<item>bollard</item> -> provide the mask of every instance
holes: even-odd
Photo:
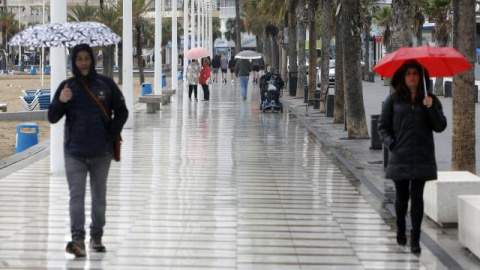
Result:
[[[452,97],[452,82],[450,81],[445,81],[444,84],[444,96],[445,98],[450,97]]]
[[[305,85],[304,86],[304,103],[308,103],[308,92],[309,88],[307,84]]]
[[[321,90],[315,90],[314,95],[314,101],[313,105],[314,109],[319,109],[320,107],[321,94]]]
[[[38,139],[39,127],[37,124],[33,123],[26,123],[22,124],[18,124],[16,128],[16,140],[15,153],[17,153],[21,152],[38,143]],[[34,132],[23,132],[24,130],[22,129],[34,129]]]
[[[151,83],[142,83],[142,87],[141,96],[144,96],[148,94],[152,94],[152,92]]]
[[[334,115],[334,100],[335,96],[333,95],[327,95],[326,106],[326,117],[333,117]]]
[[[163,74],[162,77],[162,89],[164,86],[165,88],[167,84],[166,81],[166,75]]]
[[[369,72],[369,82],[373,82],[372,83],[376,80],[373,79],[375,79],[375,75],[374,72]]]
[[[478,103],[478,85],[475,85],[475,91],[474,102],[477,103]]]
[[[298,77],[298,72],[290,72],[288,73],[289,79],[289,95],[292,96],[296,96],[297,87]]]
[[[30,75],[36,75],[36,67],[35,66],[31,66],[30,73]]]
[[[383,162],[384,170],[385,172],[388,165],[389,152],[387,148],[384,145],[383,148]]]
[[[378,130],[378,123],[380,116],[381,115],[371,115],[371,144],[370,149],[382,149],[382,142],[379,135]]]

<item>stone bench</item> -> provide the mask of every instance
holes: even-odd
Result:
[[[160,110],[160,104],[165,105],[169,104],[171,101],[171,96],[176,93],[176,90],[162,90],[162,95],[148,94],[144,96],[139,97],[139,103],[146,103],[147,109],[147,113],[154,113],[159,110]]]
[[[464,195],[458,197],[458,231],[459,241],[465,246],[474,254],[480,259],[480,231],[478,227],[480,223],[480,195]]]
[[[441,226],[450,226],[454,225],[458,222],[457,201],[459,195],[469,195],[480,194],[480,177],[467,171],[446,171],[442,172],[438,172],[438,181],[428,181],[425,186],[424,195],[424,211],[427,216]]]
[[[0,104],[0,111],[5,112],[7,112],[7,104],[1,103]]]

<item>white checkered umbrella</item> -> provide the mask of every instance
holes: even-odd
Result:
[[[79,44],[87,44],[93,47],[96,46],[103,46],[115,44],[119,42],[122,39],[108,27],[101,23],[95,22],[71,22],[67,23],[55,23],[41,24],[26,28],[11,38],[8,44],[11,46],[38,47],[72,47]]]

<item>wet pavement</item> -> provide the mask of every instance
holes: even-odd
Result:
[[[17,171],[1,174],[0,185],[0,268],[10,269],[343,269],[449,269],[424,244],[421,256],[413,256],[407,248],[397,246],[388,199],[382,200],[338,158],[332,149],[342,149],[318,137],[335,138],[335,133],[319,132],[320,128],[310,130],[304,126],[325,126],[340,135],[341,130],[323,122],[325,117],[311,113],[309,117],[318,121],[309,120],[288,110],[283,113],[263,113],[259,111],[259,85],[249,84],[248,101],[241,101],[239,85],[230,83],[214,84],[211,93],[211,101],[201,101],[203,95],[199,92],[199,101],[190,100],[182,90],[158,113],[148,115],[144,104],[137,104],[133,113],[134,128],[123,131],[122,162],[112,164],[108,183],[107,220],[103,241],[107,248],[107,253],[88,252],[87,258],[76,259],[64,252],[65,243],[69,241],[68,192],[65,177],[49,174],[49,157],[45,152]],[[466,269],[476,269],[480,264],[464,253],[460,264]],[[284,97],[293,110],[301,108],[301,100]],[[368,179],[376,172],[364,166],[361,171]],[[345,151],[353,164],[358,164],[354,154]],[[385,184],[372,181],[383,193]],[[86,202],[89,210],[91,200],[87,195]]]

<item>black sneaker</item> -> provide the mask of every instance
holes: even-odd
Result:
[[[99,236],[92,236],[90,240],[89,245],[90,249],[96,252],[105,252],[106,250],[105,246],[102,243],[101,237]]]
[[[68,242],[66,248],[66,252],[72,254],[73,254],[77,257],[84,257],[86,256],[86,252],[85,247],[84,240],[73,240],[75,241]]]

